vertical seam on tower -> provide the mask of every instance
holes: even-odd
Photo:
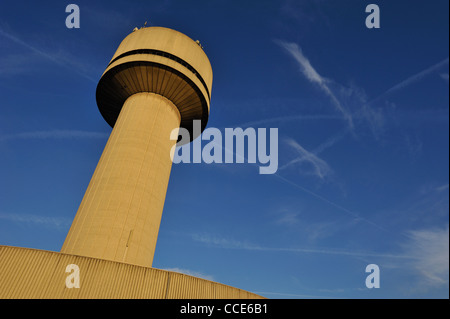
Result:
[[[145,154],[147,154],[151,138],[148,138],[147,141],[146,148],[144,153],[144,157],[141,162],[141,164],[139,170],[139,174],[136,180],[130,202],[127,211],[124,225],[123,225],[120,238],[121,237],[125,228],[125,226],[129,216],[130,208],[131,208],[139,178],[145,158]],[[155,123],[160,111],[160,108],[158,107],[156,116],[154,116],[153,121],[152,130],[151,128],[150,136],[151,136],[155,127]],[[119,245],[116,249],[115,258],[117,258],[117,256]],[[147,94],[153,94],[151,93],[144,93]],[[146,99],[148,99],[148,96],[146,96]],[[152,157],[153,158],[154,156],[154,152]]]
[[[139,179],[145,159],[146,156],[144,156],[148,153],[148,149],[150,142],[151,138],[147,138],[147,142],[146,147],[143,158],[141,162],[139,170],[139,174],[137,175],[136,182],[133,189],[133,193],[131,197],[127,211],[124,225],[122,229],[122,233],[125,228],[128,218],[130,214],[130,210],[132,206],[132,205]],[[145,97],[146,101],[148,99],[148,95],[146,95]],[[153,130],[154,125],[152,126],[152,132]],[[153,94],[151,93],[147,93],[146,91],[146,94]],[[157,117],[159,116],[155,116],[155,120]],[[136,215],[136,217],[138,213],[137,211]],[[134,228],[136,224],[135,222],[134,226]],[[117,254],[117,249],[116,251],[116,256]],[[151,133],[150,136],[152,135]],[[142,201],[142,196],[141,199]]]
[[[107,167],[109,166],[109,163],[111,158],[112,157],[108,156],[106,157],[104,165],[100,166],[101,170],[98,175],[98,179],[97,177],[96,180],[100,180],[102,179]],[[117,144],[119,139],[115,137],[112,145],[108,145],[108,142],[102,154],[105,153],[105,155],[110,148],[115,148],[116,144]],[[85,218],[83,220],[81,225],[81,229],[83,229],[84,224],[86,220],[86,215],[91,215],[91,218],[93,213],[89,213],[90,210],[91,212],[92,201],[90,201],[90,205],[85,209],[88,210],[88,214],[84,214]],[[114,137],[120,133],[120,128],[118,124],[117,127],[118,129],[115,133],[113,128],[110,137],[110,139],[114,133]],[[80,247],[84,248],[83,247],[83,246],[86,240],[87,236],[85,236],[83,241],[82,239],[80,242]],[[94,198],[96,194],[100,185],[96,184],[97,186],[94,191],[92,195]],[[120,120],[123,122],[129,114],[125,114],[125,118]],[[95,208],[98,208],[98,203],[102,202],[100,201],[101,200],[97,201],[97,207]],[[93,181],[94,179],[94,175],[91,180]],[[89,198],[90,192],[87,198]],[[103,165],[103,160],[102,163]]]
[[[137,246],[137,254],[139,254],[139,252],[142,248],[142,238],[143,236],[141,232],[141,235],[139,239],[139,243]],[[148,211],[145,215],[144,223],[143,227],[145,228],[145,226],[147,223],[148,218],[151,212],[152,211]],[[152,166],[156,155],[155,153],[157,152],[152,152],[151,157]],[[150,169],[147,173],[145,186],[146,188],[149,179]],[[153,177],[151,183],[152,181],[152,185],[150,189],[153,190],[154,188],[154,184],[156,180],[156,177]],[[159,107],[160,102],[159,95],[158,97],[158,102],[157,100],[158,106],[158,111],[159,113],[160,105]],[[156,249],[156,243],[155,241],[155,246],[153,250],[152,263],[153,261],[154,253]],[[154,131],[155,125],[153,125],[152,128],[152,132]],[[140,201],[139,208],[140,208],[141,203]],[[151,195],[150,197],[149,201],[150,199],[151,201]],[[156,93],[155,96],[157,96]]]
[[[125,215],[125,221],[120,232],[120,236],[118,236],[118,240],[119,240],[115,248],[114,253],[112,256],[113,261],[114,260],[118,260],[118,250],[121,244],[123,233],[125,226],[128,213],[129,210],[127,208]],[[136,104],[134,99],[130,99],[128,104],[127,105],[127,119],[129,115],[133,120],[133,114],[132,109],[135,108],[135,104]],[[115,225],[119,216],[120,216],[120,212],[116,207],[114,217],[114,221],[113,225]],[[127,174],[125,185],[128,185],[128,182],[130,178],[130,174]],[[112,228],[109,233],[108,238],[110,238],[113,231]],[[122,208],[121,201],[118,206],[118,208]],[[129,98],[133,97],[136,94],[132,94]],[[122,169],[126,164],[121,166],[121,170]],[[123,262],[123,255],[121,261]],[[115,247],[111,247],[112,250]],[[125,105],[126,101],[124,104]]]
[[[114,217],[113,218],[112,226],[109,231],[107,237],[107,241],[109,244],[109,240],[111,237],[112,232],[113,234],[114,229],[114,225],[116,224],[118,212],[118,207],[115,207],[115,209],[112,209]],[[124,160],[120,161],[119,171],[119,175],[123,170],[126,166],[126,164]],[[104,248],[102,253],[100,257],[103,258],[107,250],[109,245],[107,243]],[[110,196],[108,200],[108,204],[106,206],[106,210],[108,211],[110,210],[111,196]],[[125,102],[126,102],[125,100],[123,107],[122,105],[122,110],[124,110]],[[125,116],[124,123],[127,116],[128,118],[128,112]],[[127,182],[128,180],[128,175],[127,177]],[[126,112],[125,110],[124,113]],[[119,240],[120,242],[120,237]]]
[[[113,227],[111,227],[109,232],[108,235],[108,241],[106,245],[105,244],[104,249],[101,256],[98,257],[103,258],[104,258],[104,255],[108,248],[109,240],[113,231]],[[112,224],[114,226],[116,222],[120,207],[121,207],[120,202],[119,205],[115,207],[111,210],[114,212],[114,220]],[[118,131],[117,129],[117,134],[118,136],[116,140],[117,144],[118,143],[120,139],[119,140],[120,134],[123,129],[122,125],[117,125]],[[123,112],[126,113],[123,119],[121,119],[121,123],[120,124],[127,122],[128,117],[130,116],[130,112]],[[119,167],[120,171],[122,171],[126,165],[126,163],[124,163],[124,160],[120,160]],[[107,211],[109,211],[109,209],[111,201],[112,196],[109,196],[108,203],[106,207]],[[109,181],[111,177],[112,176],[109,176],[107,181],[104,182],[110,185]],[[103,218],[100,226],[103,228],[103,223],[104,219]],[[127,183],[129,177],[128,175],[125,184]],[[120,236],[119,238],[119,244],[120,242]],[[92,246],[95,243],[91,243]],[[123,105],[122,108],[123,110]],[[117,246],[119,245],[118,243]]]
[[[171,108],[171,109],[175,108],[178,113],[178,111],[176,108],[170,100],[166,100],[164,97],[156,95],[158,99],[158,104],[160,109],[167,107],[167,106]],[[144,188],[146,189],[148,184],[150,172],[150,169],[147,173],[145,180],[145,184]],[[155,186],[156,178],[151,179],[151,190],[155,190]],[[142,249],[142,235],[139,240],[139,244],[137,245],[138,249],[138,254],[140,249]],[[145,216],[144,226],[144,228],[147,223],[148,217],[150,213],[149,211]],[[163,112],[164,119],[163,120],[164,124],[167,120],[166,121],[167,116],[167,112]],[[155,243],[155,247],[153,247],[153,253],[152,260],[153,262],[153,258],[156,248],[156,241]],[[152,155],[152,163],[154,162],[155,154],[154,152]],[[139,204],[139,210],[140,208],[142,203],[142,199]],[[157,210],[160,211],[162,216],[162,208]],[[172,109],[168,112],[173,111]],[[158,131],[158,133],[160,133],[161,134],[162,133]],[[160,138],[157,139],[160,140]]]

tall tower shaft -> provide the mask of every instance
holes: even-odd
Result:
[[[208,119],[212,81],[212,70],[209,60],[200,45],[183,34],[167,28],[151,27],[136,30],[123,40],[97,85],[96,99],[100,112],[113,129],[61,250],[65,253],[129,263],[151,268],[172,164],[169,152],[176,142],[170,139],[170,133],[180,127],[187,128],[193,140],[193,120],[201,120],[203,130]]]

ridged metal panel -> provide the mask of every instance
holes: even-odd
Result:
[[[0,299],[78,299],[136,299],[140,298],[151,299],[212,299],[216,298],[227,299],[249,298],[258,299],[263,297],[242,290],[218,283],[203,279],[174,272],[99,259],[47,251],[6,246],[0,246]],[[68,264],[76,264],[80,270],[80,288],[67,288],[65,283],[68,275],[65,271]]]

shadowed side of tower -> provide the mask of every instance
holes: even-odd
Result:
[[[203,130],[208,120],[212,78],[212,71],[210,63],[202,48],[190,38],[174,30],[158,27],[137,29],[123,40],[99,82],[96,95],[100,112],[113,129],[61,250],[62,253],[92,257],[150,267],[151,268],[172,164],[170,152],[176,141],[170,139],[170,133],[181,126],[189,130],[194,140],[192,120],[201,120]]]

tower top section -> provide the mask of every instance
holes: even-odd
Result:
[[[145,27],[136,29],[123,40],[116,51],[101,78],[97,87],[96,96],[98,107],[106,122],[113,127],[123,105],[127,98],[136,93],[147,92],[159,94],[170,100],[179,110],[181,117],[180,127],[187,128],[192,140],[198,136],[193,136],[193,120],[202,120],[202,131],[206,126],[209,115],[212,81],[213,76],[210,62],[200,43],[177,31],[168,28],[158,27]]]

